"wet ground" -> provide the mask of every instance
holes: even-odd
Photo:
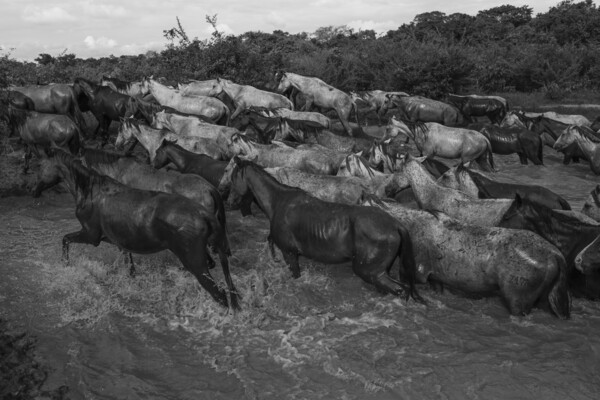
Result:
[[[419,288],[429,304],[425,306],[382,295],[354,275],[347,265],[324,265],[301,259],[302,277],[295,280],[281,261],[271,259],[266,249],[267,219],[261,215],[242,218],[238,211],[228,213],[228,229],[233,251],[231,260],[233,280],[243,296],[241,313],[232,316],[215,304],[173,255],[165,252],[149,256],[134,256],[139,274],[132,279],[118,250],[110,245],[71,245],[72,266],[65,266],[60,259],[62,235],[79,229],[70,194],[49,192],[39,199],[13,196],[0,199],[0,314],[15,329],[24,330],[37,337],[37,353],[50,371],[45,388],[69,387],[69,398],[106,399],[497,399],[596,399],[600,390],[600,304],[574,298],[571,321],[562,321],[539,309],[526,317],[511,317],[498,298],[470,299],[448,292],[436,293],[425,286]],[[599,182],[586,165],[562,165],[560,156],[545,147],[546,166],[520,166],[517,156],[496,156],[499,179],[542,184],[564,196],[578,210],[588,193]],[[224,282],[219,268],[213,270],[218,281]]]

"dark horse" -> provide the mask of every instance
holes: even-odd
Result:
[[[9,87],[10,90],[19,92],[30,99],[34,105],[34,110],[38,112],[68,115],[78,124],[81,129],[85,129],[86,124],[79,106],[74,88],[67,84],[51,84],[47,85],[33,85],[21,87]]]
[[[416,300],[422,301],[414,286],[416,271],[411,239],[405,227],[398,221],[392,219],[384,211],[374,208],[347,205],[322,201],[300,189],[281,184],[257,165],[249,161],[243,161],[236,157],[234,161],[236,165],[233,170],[230,198],[233,205],[252,196],[270,221],[269,244],[273,252],[273,243],[278,246],[291,270],[294,277],[300,277],[299,255],[325,263],[340,263],[352,261],[353,272],[367,282],[373,284],[382,292],[398,295],[411,296]],[[408,280],[408,287],[390,276],[390,271],[394,262],[399,256],[401,262],[403,274]]]
[[[18,133],[22,141],[26,144],[27,148],[25,158],[24,173],[29,169],[29,162],[32,156],[32,150],[39,158],[53,143],[60,146],[67,146],[71,152],[75,153],[79,150],[81,143],[80,130],[76,123],[69,117],[65,115],[59,114],[42,113],[14,108],[10,106],[8,108],[8,120],[11,130]]]
[[[494,125],[481,123],[473,123],[468,126],[468,128],[476,130],[486,136],[490,141],[493,153],[505,155],[516,153],[519,157],[521,165],[528,165],[528,159],[532,161],[535,165],[543,165],[543,144],[539,135],[526,129],[516,127],[512,128],[505,128]]]
[[[542,186],[536,185],[530,185],[502,182],[490,179],[483,175],[469,169],[465,169],[479,190],[478,197],[483,199],[490,198],[504,198],[513,199],[517,195],[535,204],[553,209],[571,210],[571,206],[564,198],[550,190]]]
[[[78,87],[87,99],[87,106],[98,121],[98,125],[95,130],[93,136],[97,135],[99,131],[103,134],[104,143],[106,144],[108,140],[108,130],[112,121],[118,121],[122,118],[126,118],[135,114],[136,110],[130,96],[116,92],[108,87],[98,85],[91,81],[81,78],[76,78],[74,85]]]
[[[216,160],[204,154],[199,154],[191,152],[172,142],[164,140],[159,148],[157,149],[153,164],[154,168],[159,169],[172,162],[180,173],[193,174],[200,176],[217,188],[223,176],[225,169],[230,161],[224,161]]]
[[[499,124],[504,118],[507,112],[503,103],[496,99],[492,98],[479,98],[464,96],[459,96],[450,94],[448,97],[448,102],[456,107],[460,110],[467,121],[474,122],[472,118],[484,116],[488,118],[492,124]]]
[[[564,212],[551,209],[532,202],[517,195],[513,204],[505,214],[499,226],[507,228],[528,230],[537,233],[559,249],[565,258],[569,273],[569,283],[571,292],[576,296],[594,299],[600,299],[600,272],[597,271],[588,275],[584,275],[575,268],[575,258],[580,252],[600,235],[600,225],[588,223],[573,215]],[[595,259],[595,264],[600,261]]]
[[[217,236],[217,249],[224,275],[231,298],[231,305],[234,310],[239,309],[238,296],[230,276],[224,230],[212,214],[195,202],[180,195],[161,192],[135,189],[125,186],[110,178],[96,173],[82,165],[80,161],[62,150],[54,149],[54,155],[58,162],[61,175],[69,187],[76,200],[76,215],[83,228],[79,231],[67,234],[63,238],[63,259],[68,262],[69,243],[85,243],[97,246],[103,241],[113,244],[128,252],[147,254],[169,249],[176,255],[182,263],[197,279],[203,288],[208,291],[215,300],[224,307],[228,306],[227,293],[217,285],[209,271],[207,253],[208,238],[212,235]]]

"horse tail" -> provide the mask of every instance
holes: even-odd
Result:
[[[232,281],[229,266],[228,256],[231,254],[225,230],[225,225],[223,224],[216,218],[210,215],[206,219],[216,240],[216,245],[225,280],[230,294],[231,306],[233,310],[240,310],[239,300],[239,296],[235,287]]]
[[[496,170],[494,161],[493,159],[493,155],[491,143],[488,139],[487,142],[487,153],[489,164],[493,172],[494,171]]]
[[[76,131],[73,135],[68,142],[68,147],[71,154],[75,154],[79,153],[79,152],[82,147],[82,135],[79,126],[75,125],[77,129],[76,130]]]
[[[568,288],[568,276],[566,262],[562,256],[557,255],[556,258],[558,262],[558,274],[548,294],[548,302],[553,313],[558,317],[562,319],[567,319],[570,317],[571,297]]]
[[[408,279],[409,287],[409,294],[414,300],[423,304],[427,303],[419,294],[415,286],[417,269],[411,237],[407,229],[403,226],[398,226],[398,231],[401,238],[401,243],[399,247],[398,253],[404,276]]]
[[[228,256],[231,256],[231,252],[230,245],[227,234],[226,229],[226,214],[224,205],[223,200],[217,189],[209,191],[213,201],[215,208],[215,217],[220,224],[223,228],[223,242],[225,254]]]
[[[74,89],[71,89],[71,105],[69,111],[73,118],[75,122],[76,122],[80,129],[85,131],[87,129],[87,125],[85,119],[81,110],[79,106],[78,99]]]

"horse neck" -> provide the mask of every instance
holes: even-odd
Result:
[[[169,143],[164,143],[163,148],[166,153],[168,159],[176,166],[179,171],[183,171],[187,169],[191,161],[190,152],[187,151],[179,146]]]
[[[140,143],[146,150],[150,152],[152,150],[156,151],[158,147],[158,144],[162,136],[158,136],[154,134],[151,130],[152,128],[147,127],[143,125],[129,127],[131,133]]]
[[[84,154],[84,159],[88,167],[102,174],[110,177],[116,180],[120,180],[119,177],[125,173],[125,169],[123,165],[122,160],[111,162],[92,162],[88,161]]]
[[[429,174],[420,163],[413,161],[406,164],[404,170],[417,199],[427,199],[433,195],[434,195],[436,184],[435,180]]]
[[[588,138],[583,135],[578,131],[575,135],[575,140],[581,149],[584,154],[591,160],[593,155],[599,147],[599,144],[593,142]]]
[[[271,221],[278,201],[281,200],[281,191],[292,189],[291,188],[280,183],[277,180],[266,173],[262,174],[254,169],[259,167],[257,167],[251,168],[247,167],[245,172],[247,183],[255,199],[258,203],[261,209]]]
[[[161,84],[155,81],[150,81],[148,86],[150,92],[156,99],[160,104],[164,104],[170,100],[174,94],[172,90]]]
[[[222,89],[223,87],[223,92],[233,100],[234,99],[239,95],[243,88],[243,86],[241,85],[236,84],[232,82],[228,82],[226,83],[221,83]]]

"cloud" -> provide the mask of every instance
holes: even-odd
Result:
[[[22,15],[23,20],[28,22],[39,23],[48,23],[63,22],[72,21],[76,19],[75,17],[62,8],[57,6],[50,8],[42,8],[35,6],[30,5],[25,8]]]
[[[139,44],[135,43],[123,45],[119,47],[119,54],[126,55],[136,55],[143,54],[150,50],[155,51],[159,51],[164,50],[165,46],[165,42],[150,42],[146,43]]]
[[[108,4],[98,4],[94,2],[89,1],[81,3],[83,13],[89,16],[96,17],[101,17],[120,18],[128,16],[129,12],[125,8],[121,6],[112,5]]]
[[[267,15],[266,20],[267,22],[277,27],[284,27],[286,24],[286,18],[279,13],[274,11],[272,11]]]
[[[94,38],[93,36],[87,36],[84,40],[84,42],[88,48],[93,49],[108,49],[116,47],[119,44],[115,40],[105,37]]]

